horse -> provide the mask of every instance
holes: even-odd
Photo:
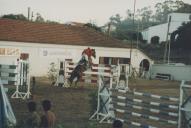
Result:
[[[75,78],[77,78],[75,82],[75,86],[77,86],[77,84],[82,78],[83,72],[85,72],[89,67],[91,70],[92,66],[93,63],[92,62],[91,56],[92,57],[96,58],[96,54],[95,49],[91,49],[87,48],[89,49],[85,49],[82,54],[82,58],[80,60],[77,65],[72,72],[70,77],[68,79],[70,87],[71,86]],[[89,53],[88,54],[84,51],[87,50],[89,50]]]

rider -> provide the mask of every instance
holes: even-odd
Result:
[[[81,64],[85,61],[87,67],[91,67],[92,63],[93,65],[91,57],[93,54],[94,51],[95,53],[95,49],[90,49],[89,47],[83,51],[82,54],[82,58],[79,63],[80,64]]]

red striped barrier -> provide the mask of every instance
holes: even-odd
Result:
[[[98,76],[100,75],[104,75],[104,77],[111,77],[112,73],[111,65],[99,64],[94,64],[93,63],[92,68],[91,70],[88,70],[83,73],[83,78],[82,76],[81,82],[93,83],[97,83],[98,81]],[[66,79],[69,78],[72,72],[76,66],[77,64],[74,63],[70,61],[65,61],[65,77]]]

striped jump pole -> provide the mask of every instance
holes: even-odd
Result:
[[[60,61],[59,59],[59,69],[57,73],[57,76],[56,81],[54,85],[55,86],[64,86],[65,80],[64,75],[65,77],[64,66],[64,61]],[[69,60],[68,59],[68,61],[69,61]],[[72,60],[71,59],[71,61],[72,61]]]
[[[114,111],[126,114],[133,116],[139,117],[152,120],[159,121],[172,124],[177,125],[177,121],[170,120],[166,120],[155,116],[151,116],[146,114],[142,114],[135,112],[131,112],[127,110],[119,109],[113,109]]]
[[[189,128],[191,124],[191,98],[190,91],[188,91],[188,88],[191,89],[191,85],[185,84],[184,80],[181,84],[180,89],[180,99],[175,97],[166,96],[162,96],[149,93],[134,91],[129,90],[128,88],[122,89],[118,89],[113,87],[113,86],[117,87],[116,86],[112,84],[108,86],[101,85],[99,90],[98,91],[98,104],[96,113],[94,113],[90,119],[96,115],[98,116],[97,119],[100,123],[104,121],[104,120],[110,122],[111,120],[109,119],[119,119],[128,125],[144,128]],[[101,100],[100,96],[107,96],[107,103],[103,104]],[[107,113],[103,113],[100,108],[107,108]],[[100,90],[105,90],[103,89],[108,90],[107,93],[102,93],[104,92]],[[185,119],[183,121],[182,119],[183,115]],[[100,119],[99,116],[100,116],[104,117]],[[187,94],[185,94],[186,92],[187,90]]]
[[[96,77],[101,73],[98,71],[104,71],[100,74],[106,76],[110,76],[111,72],[111,65],[97,64],[93,64],[92,66],[92,70],[88,70],[84,72],[84,77],[87,73],[87,75],[96,75]],[[71,72],[72,72],[77,65],[78,64],[72,63],[74,62],[69,62],[65,61],[65,76],[66,78],[70,77]]]
[[[134,94],[132,95],[142,96],[146,97],[159,99],[164,100],[173,101],[178,102],[179,100],[180,99],[175,97],[165,96],[156,95],[149,93],[141,92],[126,90],[116,89],[112,89],[112,91],[117,91],[123,93]]]
[[[3,85],[16,85],[17,81],[17,76],[18,74],[17,69],[17,65],[10,65],[0,64],[0,78],[2,82]]]
[[[20,60],[18,60],[17,73],[18,73],[17,77],[16,90],[11,97],[14,98],[18,98],[27,99],[29,98],[31,94],[30,89],[30,78],[29,63],[28,61]]]
[[[108,77],[108,78],[112,76],[118,77],[119,73],[118,75],[118,70],[117,66],[110,65],[100,64],[93,64],[91,70],[88,70],[83,73],[83,78],[82,76],[81,82],[90,83],[92,83],[97,84],[98,82],[98,76],[101,75],[101,76]],[[65,61],[64,74],[65,79],[69,78],[72,72],[76,66],[78,64],[76,64],[71,61]]]
[[[135,98],[132,99],[127,97],[121,96],[112,96],[110,97],[115,98],[123,100],[127,100],[128,101],[140,103],[148,105],[156,106],[162,108],[169,108],[173,109],[178,110],[178,107],[180,106],[176,105],[172,105],[156,102],[152,101],[148,101]]]
[[[8,64],[0,64],[0,78],[2,82],[3,85],[14,85],[16,86],[16,90],[12,96],[12,98],[20,98],[24,99],[29,98],[30,94],[30,78],[29,69],[29,65],[28,61],[19,60],[18,59],[17,64],[10,65]]]
[[[128,73],[125,69],[125,71],[122,71],[121,66],[127,69],[127,65],[123,64],[116,65],[98,64],[93,64],[91,70],[88,70],[83,73],[83,78],[82,76],[81,82],[90,83],[98,84],[98,76],[100,75],[104,75],[104,77],[108,77],[108,78],[112,76],[116,82],[114,83],[117,83],[116,88],[128,88]],[[71,58],[70,60],[65,60],[64,63],[64,79],[62,74],[61,76],[59,72],[58,75],[55,86],[62,85],[64,84],[64,87],[68,87],[67,80],[67,78],[69,78],[72,72],[77,65],[76,63],[72,62]],[[125,80],[121,80],[121,76],[122,74],[125,78]],[[62,69],[61,67],[60,69]]]
[[[149,108],[141,106],[128,103],[119,102],[115,102],[113,101],[110,103],[115,104],[119,106],[126,107],[133,109],[143,110],[143,111],[155,113],[162,115],[169,116],[178,117],[178,113],[172,112],[167,112],[157,109],[153,108]]]
[[[127,90],[113,89],[114,88],[110,89],[111,93],[110,98],[111,98],[110,102],[110,106],[114,106],[109,110],[114,111],[115,115],[114,117],[117,118],[121,118],[126,123],[130,125],[136,126],[144,128],[157,128],[169,126],[178,127],[179,107],[179,99],[174,97],[156,95],[148,93],[133,91]],[[143,119],[147,120],[146,122],[151,124],[142,124],[138,121]],[[155,124],[150,123],[150,121],[154,121],[159,124]],[[133,120],[136,118],[136,121]],[[159,126],[159,125],[163,125],[164,126]],[[156,126],[153,125],[158,125]]]
[[[116,119],[123,121],[122,122],[127,124],[130,125],[142,128],[158,128],[151,125],[148,125],[142,124],[138,122],[125,120],[120,118],[113,118]]]

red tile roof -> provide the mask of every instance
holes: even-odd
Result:
[[[115,47],[122,48],[126,47],[127,49],[129,46],[116,39],[107,36],[101,33],[87,27],[80,26],[76,26],[60,24],[55,24],[41,23],[24,21],[16,20],[4,19],[0,19],[0,41],[10,41],[25,42],[55,44],[71,45],[90,46]]]

